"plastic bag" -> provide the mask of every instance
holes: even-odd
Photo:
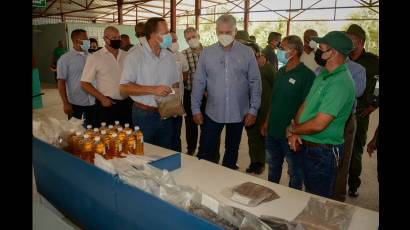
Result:
[[[303,230],[305,229],[301,224],[293,222],[287,221],[287,220],[271,216],[268,216],[262,215],[260,218],[263,222],[270,226],[272,229],[277,230]]]
[[[158,108],[160,115],[161,119],[165,119],[171,117],[181,116],[185,115],[185,112],[180,93],[178,88],[174,89],[172,89],[173,91],[168,96],[162,97],[156,96],[155,99],[156,103],[157,101]]]
[[[349,205],[338,203],[326,200],[320,200],[316,198],[311,197],[307,205],[304,209],[294,220],[294,221],[303,225],[305,229],[310,230],[316,229],[337,230],[345,230],[349,227],[355,208]]]
[[[233,188],[231,196],[229,198],[234,201],[247,206],[254,207],[258,205],[263,202],[266,202],[274,200],[279,198],[279,195],[278,195],[271,189],[261,185],[250,182],[245,182]]]

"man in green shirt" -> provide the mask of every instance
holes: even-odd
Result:
[[[332,196],[337,169],[344,152],[344,132],[345,124],[351,113],[355,99],[355,93],[354,82],[350,73],[345,63],[346,58],[349,54],[353,47],[352,41],[344,32],[338,31],[331,31],[323,37],[314,37],[311,39],[317,42],[322,53],[318,58],[323,60],[325,67],[316,78],[308,95],[305,101],[299,109],[295,118],[288,127],[286,133],[291,149],[296,150],[301,147],[298,145],[302,143],[303,169],[306,192],[330,198]]]
[[[63,41],[61,40],[58,41],[58,46],[54,49],[52,57],[52,63],[50,67],[50,70],[55,73],[54,74],[56,82],[57,82],[57,62],[61,56],[67,52],[67,49],[66,49]]]
[[[252,48],[255,54],[256,59],[258,63],[259,69],[261,76],[262,87],[261,104],[259,109],[257,115],[256,121],[254,125],[249,127],[245,127],[248,137],[249,154],[251,162],[249,166],[246,170],[247,173],[254,173],[259,175],[264,171],[265,165],[265,150],[264,137],[261,135],[260,130],[266,118],[270,104],[272,89],[275,73],[273,65],[266,61],[266,57],[261,53],[258,45],[252,42],[246,43],[246,45]]]
[[[278,51],[278,59],[286,65],[279,69],[275,76],[273,86],[269,112],[261,131],[262,135],[266,136],[265,141],[265,145],[267,161],[269,167],[268,180],[272,182],[279,183],[281,178],[283,161],[285,157],[288,163],[288,173],[290,177],[289,183],[289,187],[301,190],[303,183],[302,159],[300,153],[291,151],[285,135],[286,127],[295,116],[298,109],[305,99],[308,94],[313,82],[315,78],[315,74],[299,60],[303,52],[303,43],[301,38],[295,35],[291,35],[283,39]]]
[[[349,171],[348,186],[349,184],[349,196],[356,197],[358,196],[357,191],[361,183],[360,176],[362,168],[362,156],[367,139],[367,134],[369,123],[369,115],[378,107],[378,103],[374,103],[374,93],[379,74],[379,59],[377,55],[365,51],[364,47],[366,36],[365,31],[359,26],[353,23],[346,32],[352,40],[355,49],[350,54],[350,59],[362,65],[366,70],[366,88],[362,96],[358,98],[357,111],[356,109],[357,125],[357,129],[354,141]]]

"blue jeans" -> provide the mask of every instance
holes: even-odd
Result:
[[[303,181],[302,156],[302,152],[293,152],[289,147],[287,139],[281,138],[275,138],[268,135],[265,139],[266,158],[269,167],[268,176],[268,180],[275,183],[279,183],[281,178],[283,161],[284,161],[285,156],[288,164],[288,174],[290,178],[289,181],[289,187],[300,190],[302,190]]]
[[[214,121],[205,114],[204,115],[204,121],[203,126],[201,129],[200,144],[198,153],[197,157],[200,159],[203,159],[217,163],[219,163],[214,160],[218,158],[214,155],[219,151],[217,151],[218,143],[223,127],[226,126],[225,148],[225,152],[222,164],[224,166],[233,169],[236,167],[238,156],[239,145],[240,145],[243,127],[243,122],[235,123],[218,123]]]
[[[331,148],[323,147],[312,147],[304,145],[302,146],[303,158],[303,169],[305,177],[305,184],[306,192],[325,197],[330,198],[333,194],[334,185],[336,177],[337,168],[343,158],[344,154],[344,145],[342,144],[340,145],[335,145]],[[338,162],[336,161],[338,158]]]
[[[139,108],[133,107],[132,112],[132,118],[134,126],[139,126],[143,133],[144,141],[145,142],[165,148],[169,149],[173,149],[174,125],[173,119],[169,119],[161,120],[159,113],[150,111],[143,110]]]

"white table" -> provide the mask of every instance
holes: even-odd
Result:
[[[297,190],[256,177],[237,171],[229,169],[219,165],[184,154],[181,154],[182,164],[181,168],[176,170],[171,173],[177,184],[188,185],[194,188],[198,188],[202,191],[212,196],[225,204],[243,209],[252,213],[258,216],[265,215],[274,216],[288,220],[292,220],[303,210],[311,196],[317,197],[321,199],[327,199],[321,197]],[[264,203],[256,207],[248,207],[237,203],[227,198],[225,194],[227,188],[240,184],[246,182],[253,182],[273,189],[281,198]],[[379,213],[374,211],[362,208],[356,206],[356,210],[354,214],[348,230],[377,230],[379,223]],[[146,151],[158,154],[168,154],[170,150],[146,144]]]

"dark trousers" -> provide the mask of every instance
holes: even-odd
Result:
[[[199,159],[203,159],[217,163],[215,161],[216,157],[215,154],[217,150],[218,138],[219,140],[223,128],[226,126],[225,148],[225,152],[222,164],[224,166],[233,169],[236,167],[236,163],[238,158],[238,151],[241,139],[243,127],[243,122],[235,123],[218,123],[214,121],[205,114],[204,115],[204,123],[201,131],[200,144],[198,155],[197,155]]]
[[[101,102],[96,99],[96,109],[98,124],[102,122],[106,122],[108,127],[109,124],[114,125],[115,121],[119,121],[122,126],[126,123],[130,124],[130,127],[133,127],[132,116],[132,109],[133,101],[129,98],[127,98],[123,100],[119,100],[111,99],[116,103],[109,107],[106,107],[102,106]]]
[[[344,202],[346,198],[346,192],[347,182],[349,170],[351,156],[353,148],[353,144],[356,131],[356,117],[353,113],[346,123],[344,134],[344,141],[345,139],[344,148],[344,155],[338,168],[337,173],[334,190],[333,199]]]
[[[179,116],[174,118],[170,118],[168,119],[172,119],[173,125],[174,126],[173,131],[173,138],[172,145],[173,147],[171,149],[178,152],[181,152],[182,149],[181,144],[181,137],[182,120],[182,116]]]
[[[362,169],[362,156],[364,151],[364,147],[366,144],[367,138],[367,134],[369,122],[369,118],[368,116],[364,118],[356,115],[357,122],[357,126],[356,133],[353,146],[349,171],[349,176],[348,180],[349,190],[356,191],[360,187],[361,183],[360,177]]]
[[[191,107],[191,93],[192,91],[185,89],[184,90],[184,98],[183,102],[185,111],[186,112],[185,121],[186,136],[187,148],[187,153],[192,156],[195,152],[197,147],[198,137],[198,126],[193,120],[192,112]],[[220,143],[220,137],[218,140],[217,149],[215,155],[215,161],[219,163],[219,159],[220,155],[219,153]],[[206,101],[206,97],[204,96],[202,100],[201,106],[201,110],[202,114],[205,114]]]
[[[87,125],[91,125],[94,127],[99,127],[99,125],[96,120],[96,109],[95,105],[89,106],[82,106],[71,104],[72,106],[73,111],[72,116],[68,116],[68,120],[69,119],[72,117],[76,117],[74,118],[80,119],[84,118],[84,121],[83,126],[86,127]]]

